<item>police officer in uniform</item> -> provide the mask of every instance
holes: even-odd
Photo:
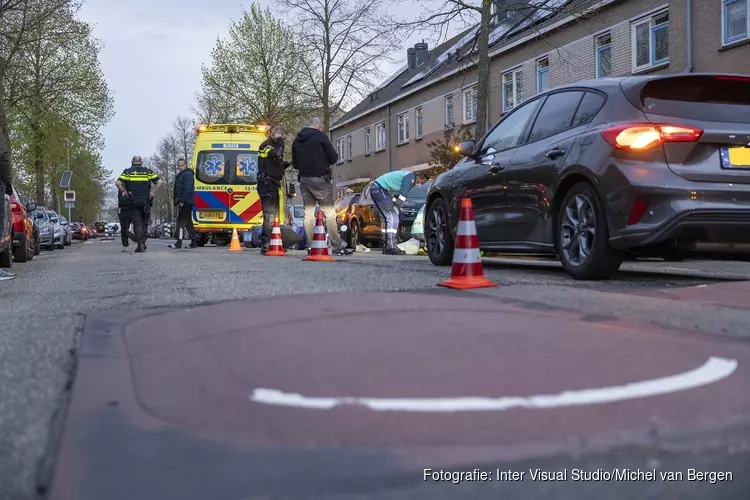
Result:
[[[131,167],[124,170],[116,182],[120,195],[126,197],[130,212],[130,220],[133,225],[137,243],[136,253],[145,252],[145,241],[148,234],[146,224],[149,218],[150,206],[155,193],[164,183],[151,169],[144,167],[140,156],[134,156],[131,162]]]
[[[261,245],[261,253],[265,254],[268,250],[274,221],[279,215],[280,198],[279,193],[285,170],[289,167],[290,163],[283,160],[286,132],[282,127],[274,127],[268,138],[259,147],[258,192],[261,199],[263,218],[263,230],[260,237]]]

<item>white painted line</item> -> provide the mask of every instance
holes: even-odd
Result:
[[[254,390],[250,400],[262,404],[313,409],[331,409],[338,406],[351,405],[360,405],[376,411],[435,412],[500,411],[516,408],[554,408],[608,403],[667,394],[704,386],[718,381],[727,377],[735,371],[738,365],[737,361],[712,356],[701,366],[693,370],[675,375],[617,386],[569,391],[551,395],[539,395],[527,397],[508,397],[494,398],[472,397],[447,398],[379,398],[339,397],[307,397],[300,394],[282,392],[277,390],[260,388]]]

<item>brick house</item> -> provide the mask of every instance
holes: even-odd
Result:
[[[585,79],[648,73],[715,72],[750,73],[750,0],[535,0],[527,3],[538,5],[546,1],[545,6],[511,14],[496,14],[490,39],[490,93],[488,101],[488,127],[498,121],[504,113],[541,91]],[[445,128],[473,127],[476,114],[476,58],[472,56],[476,28],[467,31],[431,50],[423,42],[407,50],[407,64],[331,126],[331,138],[341,157],[334,169],[339,194],[348,186],[397,169],[421,170],[428,167],[429,151],[426,145],[431,139],[443,139]]]

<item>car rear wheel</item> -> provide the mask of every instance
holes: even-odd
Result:
[[[24,263],[28,261],[30,252],[29,249],[29,244],[26,236],[24,235],[19,245],[14,248],[14,260],[19,263]]]
[[[432,263],[439,266],[446,266],[452,263],[454,247],[454,242],[448,222],[448,212],[446,204],[442,199],[438,198],[427,208],[425,219],[425,239],[428,255]]]
[[[557,251],[563,267],[570,276],[579,280],[598,280],[611,278],[618,270],[624,259],[624,255],[611,248],[608,241],[608,231],[605,211],[593,186],[587,183],[580,183],[573,186],[566,194],[560,206],[558,217],[556,240]]]
[[[34,248],[34,254],[35,256],[40,254],[41,252],[41,246],[40,242],[38,238],[35,239]]]
[[[196,243],[198,247],[203,247],[206,245],[207,241],[207,237],[203,235],[198,235],[196,239]]]

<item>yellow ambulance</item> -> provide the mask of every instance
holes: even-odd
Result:
[[[234,124],[204,124],[196,126],[196,140],[191,163],[195,176],[195,205],[193,211],[194,226],[198,234],[198,245],[203,246],[211,240],[218,245],[229,244],[233,229],[237,229],[242,241],[244,233],[250,236],[249,230],[263,223],[261,203],[257,190],[258,158],[258,148],[267,137],[268,127],[264,125]],[[285,224],[284,195],[285,187],[282,182],[280,189],[280,211],[281,223]]]

